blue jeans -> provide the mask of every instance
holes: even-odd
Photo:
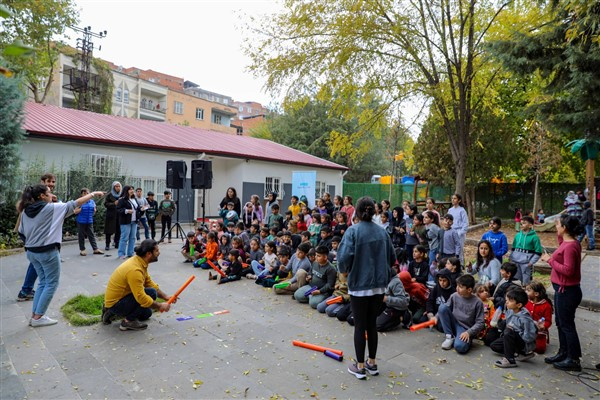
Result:
[[[35,283],[36,279],[37,281],[38,275],[32,263],[30,261],[26,274],[21,290],[21,294],[26,295],[32,292],[34,288]]]
[[[464,354],[468,352],[471,346],[471,338],[468,342],[464,342],[459,338],[461,334],[467,330],[460,325],[452,313],[451,309],[444,304],[441,304],[437,314],[437,318],[442,327],[445,334],[453,336],[455,338],[454,343],[454,347],[457,352],[461,354]]]
[[[579,236],[578,240],[580,243],[587,234],[588,240],[588,248],[593,249],[595,248],[595,242],[593,224],[589,225],[585,225],[584,228],[584,233]]]
[[[150,235],[149,228],[146,217],[142,217],[139,222],[141,223],[144,229],[145,240],[146,239],[150,239]],[[139,240],[140,240],[140,238],[139,225],[136,230],[136,239]]]
[[[137,320],[143,321],[149,319],[152,314],[152,309],[142,307],[136,300],[134,296],[130,293],[117,302],[110,310],[115,314],[119,316],[124,316],[128,321]],[[145,288],[145,293],[156,300],[157,296],[157,291],[153,288]]]
[[[133,222],[128,224],[120,224],[120,230],[121,234],[118,249],[118,256],[120,257],[126,255],[130,257],[133,256],[134,249],[136,237],[137,227],[137,222]]]
[[[269,274],[269,270],[257,261],[253,260],[251,263],[252,271],[253,269],[254,274],[258,277],[264,276]]]
[[[35,269],[39,278],[37,289],[34,296],[32,310],[34,314],[40,315],[44,315],[46,312],[59,284],[60,273],[61,269],[61,259],[58,249],[54,249],[43,253],[34,253],[27,250],[27,258]]]

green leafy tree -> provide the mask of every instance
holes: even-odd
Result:
[[[17,56],[5,55],[9,68],[24,77],[27,86],[36,102],[43,103],[54,79],[55,70],[59,56],[60,40],[66,38],[65,31],[67,27],[76,25],[78,21],[78,14],[73,0],[46,0],[26,1],[0,0],[0,4],[6,7],[13,14],[1,22],[2,29],[0,33],[0,48],[4,49],[19,40],[31,46],[36,51],[31,57],[26,59]]]
[[[374,121],[387,119],[398,103],[419,98],[431,101],[446,136],[452,160],[456,165],[455,185],[458,192],[465,192],[468,153],[472,140],[472,124],[475,110],[482,105],[486,89],[495,78],[494,72],[478,82],[478,74],[488,61],[483,55],[483,46],[490,31],[509,2],[458,0],[399,2],[392,0],[359,1],[355,0],[337,0],[301,1],[289,0],[284,3],[284,11],[258,22],[257,31],[263,34],[262,40],[250,42],[247,51],[252,58],[251,71],[267,77],[266,87],[274,92],[283,91],[290,97],[297,97],[317,87],[319,93],[331,91],[340,96],[338,106],[355,114],[350,94],[363,93],[383,98],[382,108],[376,109],[363,108],[357,119],[360,126],[367,126]],[[339,150],[344,151],[369,130],[348,136],[333,135],[334,144],[345,143]],[[360,100],[367,104],[372,100],[366,96]]]

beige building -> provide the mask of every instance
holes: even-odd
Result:
[[[230,126],[231,120],[236,114],[236,109],[213,101],[209,101],[192,95],[172,90],[168,90],[168,96],[167,121],[171,123],[189,126],[196,128],[205,129],[234,134],[236,133],[236,128]]]

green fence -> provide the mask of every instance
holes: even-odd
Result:
[[[515,208],[520,208],[524,211],[532,210],[534,198],[534,185],[530,183],[488,183],[478,185],[475,191],[475,200],[476,216],[480,218],[498,216],[504,219],[514,218]],[[351,195],[354,201],[363,196],[369,196],[378,201],[389,199],[393,207],[401,204],[404,199],[413,202],[414,184],[402,184],[392,185],[391,196],[390,195],[390,185],[384,184],[356,183],[344,183],[343,188],[344,195]],[[584,183],[540,183],[540,189],[542,204],[546,216],[557,214],[563,210],[563,203],[568,191],[573,190],[583,189]],[[428,196],[433,198],[440,202],[449,202],[454,188],[429,185]],[[427,184],[419,184],[417,191],[417,200],[422,201],[426,196]]]

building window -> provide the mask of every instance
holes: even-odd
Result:
[[[269,193],[274,192],[278,194],[277,198],[283,199],[285,195],[284,191],[283,191],[281,182],[281,178],[277,177],[266,177],[265,180],[265,190],[264,197],[267,198],[269,194]]]
[[[174,113],[177,114],[183,114],[183,103],[176,101],[174,103]]]
[[[125,89],[123,93],[123,102],[127,104],[129,103],[129,90],[127,89]]]
[[[88,164],[91,169],[92,175],[98,177],[113,177],[121,174],[122,157],[118,156],[113,156],[98,154],[87,154]]]
[[[252,108],[251,107],[247,107],[247,111],[248,113],[252,113]]]
[[[323,193],[327,192],[326,191],[326,183],[324,182],[316,181],[315,188],[315,198],[317,199],[322,197]]]
[[[213,114],[213,123],[217,124],[221,124],[222,120],[222,116],[218,114]]]
[[[147,108],[147,100],[146,98],[142,98],[141,104],[141,108],[145,108],[143,109]]]
[[[224,97],[223,102],[224,104],[228,105],[229,103],[229,99],[225,98]]]
[[[243,112],[244,108],[243,106],[239,106],[238,110],[240,111],[238,112]]]
[[[116,97],[116,101],[121,101],[122,99],[122,90],[119,86],[119,89],[118,87],[115,93]]]
[[[199,120],[203,120],[204,118],[204,109],[200,108],[196,108],[196,119]]]

